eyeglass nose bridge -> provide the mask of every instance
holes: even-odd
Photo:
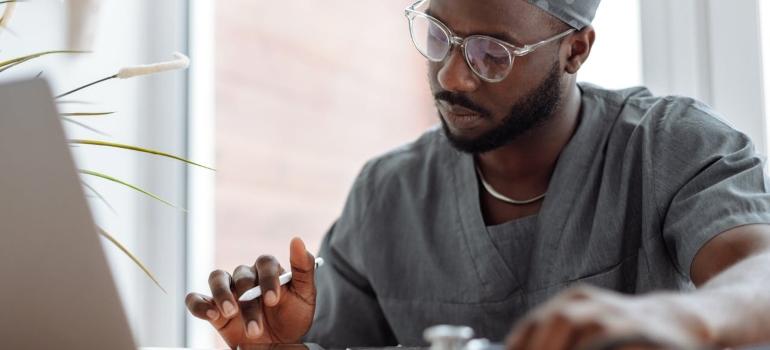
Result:
[[[451,35],[450,37],[450,41],[453,47],[454,45],[462,47],[464,44],[464,39],[455,35]]]
[[[459,47],[463,53],[464,56],[465,44],[465,39],[455,35],[451,34],[449,36],[448,34],[450,46],[448,52],[447,51],[447,56],[453,51],[455,47]]]

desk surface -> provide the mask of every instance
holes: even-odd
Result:
[[[215,350],[213,349],[204,349],[186,348],[179,348],[159,347],[141,347],[137,349],[140,350]]]
[[[141,347],[137,349],[140,350],[216,350],[214,349],[204,349],[188,348],[168,347]]]
[[[306,343],[304,344],[250,344],[241,347],[241,350],[327,350],[316,344],[312,343]],[[400,347],[374,347],[370,348],[350,348],[347,350],[427,350],[430,348]],[[169,347],[141,347],[137,350],[216,350],[214,349],[201,349],[191,348]],[[223,350],[230,350],[228,349],[220,349]]]
[[[250,344],[241,346],[240,350],[325,350],[325,349],[316,344],[311,343],[301,344]],[[139,350],[216,350],[213,348],[209,349],[191,348],[169,347],[139,347]],[[226,348],[220,350],[230,350]]]

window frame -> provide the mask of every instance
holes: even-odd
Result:
[[[758,0],[681,0],[677,1],[659,0],[645,0],[641,2],[643,50],[644,83],[657,95],[679,94],[696,98],[710,105],[739,130],[743,131],[754,140],[757,151],[766,153],[768,148],[765,110],[760,21]]]

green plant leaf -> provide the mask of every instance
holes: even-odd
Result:
[[[46,55],[52,54],[65,53],[89,53],[89,51],[67,50],[52,50],[50,51],[45,51],[37,53],[19,57],[9,60],[0,62],[0,67],[4,67],[10,65],[26,62],[26,61]]]
[[[77,116],[97,116],[108,115],[116,113],[117,112],[72,112],[70,113],[60,113],[60,115],[64,117]]]
[[[112,236],[103,229],[97,226],[97,229],[100,235],[104,237],[116,246],[138,265],[151,280],[166,294],[168,293],[160,284],[157,280],[141,262],[121,244]]]
[[[115,182],[133,189],[151,197],[163,203],[180,210],[186,212],[186,210],[174,205],[163,199],[147,191],[118,179],[109,176],[101,173],[95,172],[89,170],[79,169],[80,173],[93,176],[98,177]]]
[[[69,122],[89,130],[93,132],[97,133],[106,137],[110,137],[110,136],[100,131],[85,124],[79,122],[67,117],[62,117],[62,120]]]
[[[31,59],[26,59],[21,61],[12,63],[2,67],[1,69],[0,67],[0,72],[4,72],[6,70],[16,66],[17,65],[21,64]]]
[[[82,181],[82,184],[88,189],[96,195],[114,214],[118,214],[115,210],[106,199],[106,198],[102,196],[99,192],[87,183],[84,181]]]
[[[86,101],[74,100],[56,100],[55,102],[58,104],[82,104],[93,105],[96,103]]]
[[[217,170],[188,160],[183,158],[166,153],[134,146],[109,142],[93,140],[72,139],[69,143],[79,144],[94,145],[120,148],[142,152],[152,154],[158,155],[178,160],[193,165],[214,171]]]

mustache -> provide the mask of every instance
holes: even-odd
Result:
[[[483,116],[488,116],[492,114],[481,106],[474,102],[466,96],[460,93],[455,93],[447,91],[441,91],[433,94],[436,101],[442,100],[450,104],[460,106],[477,112]]]

